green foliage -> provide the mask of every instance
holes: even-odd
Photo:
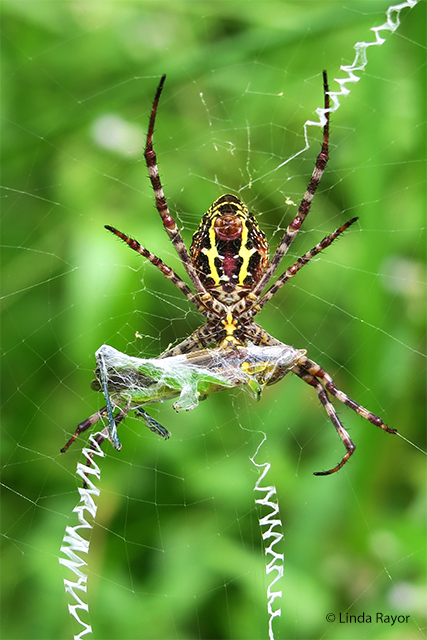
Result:
[[[104,342],[132,356],[154,357],[195,329],[202,319],[162,275],[102,229],[109,223],[135,237],[184,277],[158,216],[141,152],[152,100],[161,73],[168,74],[155,130],[155,145],[168,202],[188,245],[203,213],[222,192],[238,194],[256,215],[274,248],[296,210],[285,198],[297,203],[304,191],[318,151],[319,130],[309,129],[311,149],[277,170],[278,165],[303,148],[302,125],[322,103],[321,70],[327,68],[332,90],[341,64],[351,64],[355,42],[375,38],[370,28],[383,22],[387,1],[333,2],[235,1],[55,2],[2,0],[2,401],[3,539],[2,638],[70,638],[73,633],[58,558],[62,537],[78,498],[75,466],[82,457],[77,443],[65,456],[58,452],[80,421],[100,408],[102,399],[89,388],[97,350]],[[105,445],[98,512],[89,555],[89,602],[94,638],[266,638],[267,632],[265,559],[252,490],[257,476],[250,460],[264,430],[269,438],[258,455],[273,465],[267,482],[277,485],[284,533],[285,572],[281,619],[275,627],[282,638],[416,638],[425,624],[422,594],[425,576],[425,455],[402,439],[381,432],[342,406],[338,412],[358,448],[350,464],[334,477],[316,478],[311,473],[332,467],[342,457],[342,447],[313,390],[298,379],[289,377],[265,392],[259,404],[237,390],[212,396],[193,412],[176,414],[168,402],[152,413],[173,435],[166,443],[130,418],[120,427],[121,453]],[[425,447],[425,94],[425,2],[403,13],[400,29],[368,53],[368,67],[331,121],[331,159],[303,232],[293,246],[289,263],[355,214],[360,224],[300,273],[260,314],[259,323],[276,338],[304,350],[333,376],[338,386],[420,447]],[[330,625],[325,619],[327,612],[411,614],[411,626]]]

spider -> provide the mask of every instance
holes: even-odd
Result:
[[[315,256],[325,249],[357,220],[356,216],[324,238],[291,266],[264,292],[293,242],[310,210],[312,200],[324,172],[329,156],[329,92],[326,72],[323,71],[324,113],[323,141],[312,175],[295,217],[290,223],[270,261],[268,242],[255,217],[240,199],[231,194],[222,195],[211,206],[202,218],[188,251],[177,226],[168,208],[162,186],[153,145],[153,134],[157,111],[166,76],[162,76],[156,92],[151,112],[144,155],[155,197],[156,207],[169,237],[193,286],[194,291],[165,263],[135,240],[110,225],[104,226],[155,266],[180,290],[205,318],[205,323],[179,344],[163,353],[160,358],[186,354],[215,346],[229,352],[247,345],[264,346],[285,345],[262,329],[253,319],[270,299]],[[345,447],[346,452],[341,461],[332,469],[313,474],[323,476],[337,472],[350,459],[355,447],[329,399],[330,394],[376,426],[390,433],[398,433],[384,424],[382,419],[357,403],[337,388],[331,376],[302,352],[290,370],[305,382],[313,387]],[[124,407],[114,418],[109,404],[78,426],[76,432],[61,451],[65,451],[79,434],[107,414],[115,429],[129,410]],[[170,437],[167,431],[151,418],[147,426],[164,437]],[[108,387],[103,379],[105,392]],[[272,378],[271,385],[278,380]]]

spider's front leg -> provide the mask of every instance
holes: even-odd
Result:
[[[347,452],[339,463],[333,468],[327,471],[319,472],[314,472],[314,475],[324,476],[332,474],[340,470],[354,452],[356,448],[349,435],[342,424],[334,408],[329,399],[327,393],[320,382],[310,373],[299,365],[297,365],[291,370],[305,382],[314,387],[318,395],[320,401],[324,407],[327,413],[329,418],[334,426],[345,447]]]
[[[316,472],[315,475],[328,475],[337,471],[346,463],[354,451],[355,447],[348,434],[341,423],[335,410],[328,397],[327,392],[330,393],[344,404],[369,421],[376,426],[391,434],[397,434],[397,430],[391,428],[384,424],[383,420],[350,398],[343,392],[337,388],[330,375],[325,372],[322,368],[313,361],[303,355],[292,370],[297,375],[307,383],[315,388],[321,402],[328,414],[346,448],[347,452],[340,463],[334,468],[325,472]]]
[[[326,390],[333,395],[344,404],[376,426],[391,434],[397,434],[397,430],[391,428],[384,424],[383,419],[374,414],[350,398],[343,392],[337,388],[331,376],[325,372],[322,368],[313,361],[305,357],[300,359],[299,364],[306,370],[321,381]]]
[[[80,423],[78,425],[74,433],[64,446],[60,450],[61,453],[65,453],[73,442],[76,440],[79,435],[98,422],[102,418],[108,415],[108,409],[105,405],[104,407]],[[127,411],[121,409],[118,414],[115,416],[114,420],[116,427],[125,418]]]
[[[78,436],[89,428],[97,422],[103,417],[107,414],[107,406],[104,407],[80,423],[78,425],[74,433],[64,446],[60,450],[61,453],[65,453],[73,442],[77,439]]]

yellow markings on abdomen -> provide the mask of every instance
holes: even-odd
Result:
[[[246,278],[249,274],[248,269],[249,265],[249,261],[252,255],[256,252],[256,248],[248,249],[247,247],[248,233],[248,229],[245,221],[243,221],[243,227],[241,241],[241,246],[239,251],[239,255],[242,259],[242,263],[239,272],[239,285],[243,286]]]
[[[215,264],[215,259],[220,257],[216,245],[216,238],[214,226],[214,222],[217,216],[213,216],[210,222],[209,235],[210,246],[209,249],[205,247],[201,250],[203,254],[207,256],[209,267],[209,275],[213,280],[215,285],[218,286],[220,283],[220,277],[217,268]]]

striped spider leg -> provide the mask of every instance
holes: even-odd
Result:
[[[156,156],[153,146],[153,134],[158,105],[166,77],[165,73],[161,78],[156,92],[151,112],[144,155],[151,183],[154,191],[156,207],[162,220],[165,229],[191,281],[196,291],[195,297],[187,285],[168,267],[158,258],[135,241],[113,227],[106,224],[105,228],[119,237],[131,247],[145,257],[162,271],[187,297],[202,313],[213,306],[214,302],[203,285],[192,262],[177,225],[170,213],[167,205],[160,178]]]
[[[120,408],[116,415],[112,417],[113,428],[111,422],[111,417],[108,410],[108,405],[107,405],[85,420],[78,424],[75,432],[60,451],[64,454],[70,446],[76,439],[79,435],[95,424],[104,417],[108,417],[108,425],[96,434],[93,439],[97,444],[100,447],[107,438],[117,450],[121,450],[121,445],[118,440],[119,447],[114,445],[114,440],[111,439],[110,435],[113,429],[115,432],[117,442],[117,428],[127,415],[130,409],[126,407]],[[167,440],[170,436],[168,431],[141,407],[137,407],[135,410],[137,417],[141,419],[149,429]],[[96,449],[96,445],[91,444],[86,466],[90,468]],[[107,389],[107,400],[110,405],[109,395]],[[85,481],[83,487],[87,489],[87,484]]]
[[[147,250],[138,242],[110,225],[105,227],[155,265],[198,309],[206,318],[207,322],[181,343],[160,356],[164,357],[189,352],[216,344],[223,347],[244,344],[249,340],[257,344],[275,344],[279,342],[253,322],[253,317],[287,280],[285,276],[262,298],[262,291],[268,284],[296,236],[309,211],[313,197],[322,177],[329,155],[329,98],[326,72],[323,72],[324,114],[323,142],[308,186],[294,219],[288,227],[271,261],[268,260],[268,243],[254,216],[236,196],[227,194],[217,199],[203,217],[198,229],[194,235],[189,254],[176,224],[169,211],[162,187],[155,153],[153,147],[153,135],[158,105],[165,79],[163,74],[156,92],[151,112],[144,155],[155,196],[156,206],[166,231],[195,289],[194,294],[185,282],[159,258]],[[355,220],[352,220],[318,244],[315,253],[306,258],[305,262],[325,248]]]
[[[97,353],[97,367],[96,371],[99,376],[99,384],[107,404],[101,409],[85,420],[78,425],[75,432],[61,450],[63,454],[80,434],[95,424],[105,416],[108,420],[108,426],[96,435],[95,442],[100,446],[107,437],[115,449],[120,451],[122,446],[118,437],[117,427],[127,415],[131,406],[118,407],[118,411],[114,417],[114,411],[117,406],[112,406],[108,385],[108,373],[106,364],[101,349]],[[134,407],[137,415],[146,425],[151,430],[168,440],[170,433],[153,418],[141,407]],[[94,453],[95,445],[91,445],[92,452],[89,456],[87,462],[87,466],[90,466]]]
[[[397,430],[390,428],[384,424],[382,419],[354,401],[343,392],[337,388],[331,376],[318,365],[303,355],[291,370],[306,383],[314,387],[319,398],[347,451],[340,463],[330,470],[321,472],[314,472],[314,475],[325,476],[339,471],[348,460],[356,448],[349,435],[342,424],[328,396],[328,392],[359,415],[378,427],[391,434],[397,434]],[[328,246],[351,225],[359,219],[355,217],[321,241],[312,249],[302,256],[290,267],[285,271],[262,297],[256,306],[261,309],[277,292],[283,286],[305,265]]]
[[[263,276],[251,292],[251,299],[253,300],[258,298],[269,282],[295,239],[303,223],[309,212],[314,195],[320,182],[329,159],[329,116],[330,112],[329,93],[326,71],[323,71],[324,107],[323,111],[325,122],[323,129],[323,138],[321,150],[317,158],[313,172],[307,188],[298,209],[297,214],[288,227],[278,246],[274,255],[270,262],[268,267]],[[258,307],[257,303],[253,303],[253,306]]]
[[[268,333],[253,320],[268,301],[313,258],[325,249],[348,229],[358,218],[353,218],[326,237],[289,267],[267,288],[309,213],[314,195],[319,185],[329,158],[329,125],[330,103],[326,71],[323,74],[324,107],[322,111],[323,127],[323,139],[309,183],[295,216],[287,228],[270,261],[268,242],[255,217],[237,196],[230,194],[221,195],[203,216],[188,251],[178,228],[168,208],[162,186],[153,145],[153,136],[157,110],[165,79],[163,75],[158,86],[151,111],[144,154],[157,208],[165,229],[190,280],[194,290],[160,259],[135,240],[110,225],[105,227],[160,270],[187,298],[205,318],[205,323],[179,344],[162,354],[159,358],[185,354],[215,346],[231,352],[243,346],[286,346]],[[316,474],[327,475],[338,471],[349,459],[355,448],[329,399],[330,394],[373,424],[390,433],[397,433],[385,425],[380,418],[352,400],[336,387],[331,377],[316,364],[303,355],[290,370],[308,384],[314,387],[323,406],[346,448],[346,453],[340,463],[329,471]],[[108,436],[114,446],[118,449],[117,427],[129,410],[122,406],[114,417],[109,398],[106,377],[102,380],[102,367],[97,364],[107,405],[77,426],[75,433],[63,449],[64,452],[78,435],[107,415],[109,424],[99,436],[103,439]],[[148,415],[140,406],[136,410],[149,428],[165,438],[169,436],[168,432]]]
[[[121,445],[117,435],[117,428],[127,415],[129,411],[129,407],[121,407],[114,417],[107,385],[103,385],[104,387],[103,392],[107,402],[105,406],[80,423],[78,425],[73,435],[61,449],[61,453],[65,453],[77,437],[99,421],[104,417],[108,417],[108,425],[96,434],[93,439],[99,447],[108,438],[115,449],[120,451]],[[167,440],[170,436],[168,431],[141,407],[134,408],[138,418],[142,420],[149,429]],[[90,467],[97,445],[91,444],[86,466]],[[86,481],[83,488],[87,488]]]
[[[330,401],[327,392],[331,393],[335,397],[358,414],[376,426],[391,434],[397,434],[397,430],[390,428],[384,424],[382,419],[357,403],[336,387],[334,382],[329,374],[324,371],[321,367],[307,357],[302,356],[297,364],[292,368],[292,372],[302,379],[306,383],[314,387],[319,398],[344,445],[347,452],[339,463],[333,468],[327,471],[319,472],[314,472],[314,475],[321,476],[329,475],[340,470],[354,452],[356,447],[355,446],[341,422],[334,407]]]

